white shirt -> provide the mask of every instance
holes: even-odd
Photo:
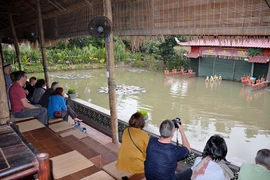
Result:
[[[225,179],[225,177],[223,171],[219,165],[215,162],[214,161],[210,161],[205,171],[204,175],[201,175],[197,176],[196,180],[228,180],[230,179]],[[202,157],[197,157],[195,160],[194,164],[191,168],[193,171],[194,169],[198,163],[202,160]]]

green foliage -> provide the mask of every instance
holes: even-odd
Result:
[[[160,41],[148,40],[150,41],[146,41],[145,44],[145,52],[146,54],[154,56],[157,59],[161,58],[159,57],[160,53],[160,48],[158,47],[162,44],[161,41]]]
[[[148,119],[148,112],[145,110],[137,110],[137,112],[140,112],[143,116],[145,121],[146,120]]]
[[[183,50],[183,51],[181,54],[177,54],[175,55],[173,60],[167,61],[166,67],[171,71],[171,70],[175,68],[180,70],[181,67],[185,67],[183,68],[188,69],[189,67],[189,62],[188,58],[186,58],[183,54],[187,52]]]
[[[185,41],[185,38],[182,36],[166,36],[165,38],[165,42],[161,43],[159,46],[159,51],[160,49],[159,54],[160,58],[162,59],[165,65],[169,62],[167,61],[173,61],[175,58],[174,46],[178,45],[177,44],[175,40],[175,37],[179,39],[181,41]]]
[[[258,54],[263,55],[262,50],[261,48],[248,48],[249,51],[248,56],[256,56]]]
[[[113,39],[114,43],[114,58],[115,62],[118,62],[123,61],[127,59],[129,55],[126,51],[126,49],[125,51],[126,47],[123,41],[118,37],[114,37]]]
[[[67,45],[66,44],[64,41],[65,40],[60,40],[56,46],[57,49],[62,49],[62,50],[66,49]]]
[[[76,88],[69,88],[68,90],[68,94],[75,94],[76,92]]]
[[[148,115],[148,111],[144,110],[138,110],[136,111],[140,113],[144,116],[147,116]]]
[[[67,42],[63,40],[59,41],[57,45],[49,47],[46,47],[46,52],[48,68],[49,71],[53,71],[75,69],[105,68],[106,64],[106,52],[104,39],[98,39],[90,36],[86,37],[72,38]],[[138,67],[163,70],[164,64],[169,68],[180,68],[181,65],[188,69],[188,59],[182,55],[186,52],[182,51],[175,52],[173,47],[177,45],[174,39],[175,36],[166,36],[164,42],[157,40],[152,40],[146,41],[143,47],[145,47],[144,52],[130,52],[130,42],[126,40],[122,40],[118,37],[115,36],[113,40],[114,42],[114,58],[116,63],[120,62],[124,62],[131,65],[133,67]],[[26,72],[43,72],[42,62],[42,58],[40,49],[36,49],[27,44],[22,44],[20,47],[20,53],[23,67]],[[13,64],[17,61],[15,50],[11,45],[3,45],[3,53],[5,61],[7,61]],[[18,64],[15,63],[14,70],[18,70]],[[184,38],[178,36],[178,40],[184,41]]]
[[[104,39],[95,38],[91,36],[87,36],[85,37],[81,37],[73,38],[69,39],[68,48],[73,49],[75,48],[73,47],[77,47],[81,49],[86,46],[90,45],[90,44],[95,47],[97,48],[101,48],[104,47]]]

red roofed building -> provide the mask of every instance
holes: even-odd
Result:
[[[198,76],[202,76],[221,75],[224,79],[240,81],[242,75],[250,75],[257,78],[264,76],[265,78],[267,75],[267,80],[270,81],[270,67],[269,63],[270,57],[270,39],[265,39],[259,38],[261,39],[200,39],[194,40],[187,42],[181,42],[176,39],[177,43],[181,46],[191,46],[191,52],[187,56],[190,60],[190,64],[191,68],[195,71]]]

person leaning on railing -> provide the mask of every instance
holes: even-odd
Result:
[[[270,149],[262,149],[258,151],[257,154],[255,158],[255,163],[257,164],[245,163],[241,166],[238,178],[238,180],[270,180]]]
[[[172,180],[179,179],[178,177],[179,173],[175,173],[177,166],[177,161],[185,158],[189,155],[190,151],[190,145],[188,141],[184,132],[183,126],[183,122],[181,119],[181,125],[177,123],[178,128],[175,128],[176,126],[172,120],[166,120],[161,123],[159,131],[160,131],[161,138],[151,137],[147,148],[145,166],[145,176],[147,180]],[[178,146],[171,144],[171,140],[174,136],[174,132],[178,130],[179,129],[181,135],[182,141],[183,146]]]
[[[149,139],[148,134],[144,131],[142,129],[145,125],[145,121],[143,116],[140,112],[135,112],[131,117],[129,121],[129,127],[124,130],[122,137],[122,143],[120,149],[118,153],[118,159],[116,165],[117,168],[122,170],[128,172],[136,174],[143,173],[144,171],[144,163],[146,156],[146,150],[148,143]]]

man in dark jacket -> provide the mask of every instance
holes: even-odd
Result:
[[[51,84],[51,88],[48,88],[44,93],[38,103],[39,104],[43,107],[48,108],[49,100],[50,95],[54,92],[57,87],[59,87],[59,82],[54,82]]]

